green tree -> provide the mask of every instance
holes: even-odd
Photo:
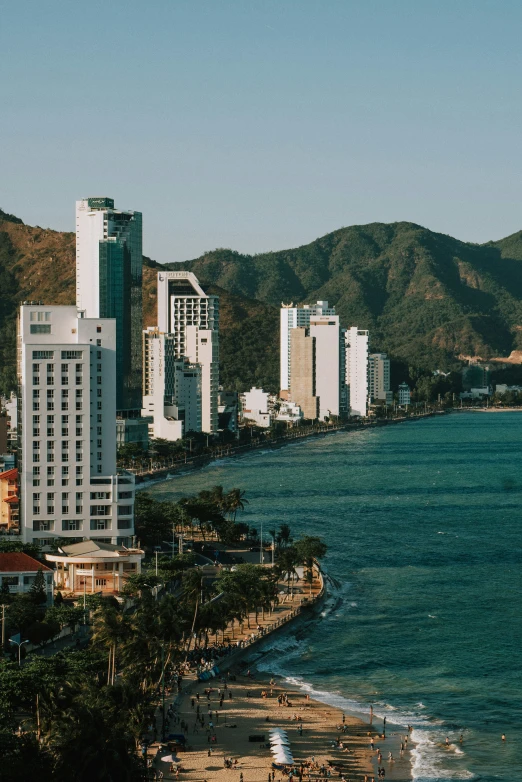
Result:
[[[43,570],[40,568],[37,572],[33,584],[31,585],[30,594],[33,601],[36,605],[40,605],[46,603],[47,599],[46,586]]]

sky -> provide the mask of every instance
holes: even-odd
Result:
[[[507,0],[221,0],[88,0],[18,0],[3,5],[0,21],[0,207],[33,225],[73,231],[75,199],[91,196],[113,197],[117,208],[143,211],[145,254],[161,262],[188,260],[218,246],[252,254],[302,245],[343,226],[376,222],[411,221],[473,243],[501,238],[522,228],[522,2]]]

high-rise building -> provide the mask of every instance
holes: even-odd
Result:
[[[114,199],[102,197],[82,199],[76,202],[76,302],[78,310],[85,312],[86,318],[114,318],[116,322],[116,409],[119,418],[138,417],[142,403],[142,213],[135,211],[123,211],[114,209]]]
[[[69,538],[73,541],[87,538],[114,544],[129,544],[134,532],[134,475],[116,471],[116,322],[112,319],[88,318],[74,306],[50,306],[26,304],[21,306],[18,325],[18,462],[21,504],[20,514],[22,539],[26,542],[37,542],[43,545],[51,538]]]
[[[339,417],[347,414],[346,403],[345,358],[344,333],[340,328],[339,317],[335,315],[320,315],[310,317],[309,335],[315,339],[315,372],[316,394],[319,398],[319,418],[324,419],[332,416]]]
[[[345,331],[346,363],[346,383],[348,388],[350,415],[367,417],[368,389],[368,347],[369,331],[361,330],[356,327],[351,327]]]
[[[335,308],[330,308],[327,301],[319,301],[314,305],[301,305],[294,308],[293,304],[288,305],[282,304],[280,313],[280,388],[282,392],[287,392],[291,386],[291,330],[300,327],[308,327],[312,316],[335,315]]]
[[[299,327],[290,329],[291,349],[291,387],[290,392],[292,402],[300,407],[305,418],[314,420],[319,417],[319,399],[316,393],[316,344],[315,337],[310,336],[310,329],[305,327]]]
[[[158,328],[151,327],[143,332],[143,354],[144,358],[143,375],[143,415],[152,417],[150,432],[152,437],[173,441],[182,438],[188,431],[201,432],[201,365],[191,364],[186,357],[176,358],[176,339],[174,334],[161,333]]]
[[[385,353],[369,354],[368,365],[368,393],[370,401],[383,402],[390,404],[393,400],[393,394],[390,389],[390,360]]]
[[[399,405],[404,406],[409,406],[411,402],[411,393],[410,388],[406,382],[402,382],[398,387],[398,399]]]
[[[176,358],[187,358],[191,364],[199,364],[201,368],[201,430],[211,434],[218,430],[219,341],[219,297],[206,294],[193,273],[182,271],[180,272],[159,272],[158,277],[158,327],[160,332],[173,335]]]

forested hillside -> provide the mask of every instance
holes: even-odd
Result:
[[[500,357],[522,349],[522,231],[502,240],[481,245],[465,243],[411,223],[375,224],[340,229],[300,248],[251,256],[220,248],[192,261],[167,267],[193,270],[204,285],[221,296],[221,381],[226,388],[242,389],[256,383],[274,391],[278,389],[278,308],[281,302],[300,302],[327,299],[336,306],[343,325],[370,329],[372,350],[383,350],[407,365],[424,369],[457,367],[461,356]],[[15,330],[16,310],[20,299],[35,299],[57,304],[74,303],[74,234],[27,226],[18,218],[0,211],[0,390],[6,392],[15,385]],[[156,274],[163,266],[144,257],[144,326],[153,325],[156,319]]]
[[[231,292],[257,299],[277,307],[281,301],[301,302],[325,298],[335,305],[343,323],[370,329],[373,349],[383,350],[411,364],[426,368],[454,366],[459,356],[478,356],[485,358],[508,355],[512,350],[522,348],[522,232],[502,240],[482,245],[465,243],[411,223],[375,224],[340,229],[300,248],[252,256],[241,255],[231,250],[216,250],[182,266],[194,271],[201,280],[214,283]]]

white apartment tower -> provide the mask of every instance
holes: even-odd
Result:
[[[150,327],[143,333],[143,354],[144,358],[143,377],[143,387],[144,393],[142,415],[152,417],[151,436],[172,441],[180,439],[189,431],[200,432],[202,427],[201,420],[201,365],[192,364],[185,358],[176,358],[176,339],[174,334],[161,333],[158,328]]]
[[[23,541],[44,544],[52,538],[70,538],[72,543],[84,538],[128,546],[134,533],[134,476],[129,473],[117,473],[116,466],[116,323],[114,319],[88,318],[74,306],[45,306],[41,304],[23,304],[20,309],[18,328],[18,462],[21,497],[21,531]]]
[[[142,391],[142,213],[134,211],[115,210],[113,198],[85,198],[76,202],[76,302],[78,310],[85,312],[86,318],[112,318],[116,319],[117,367],[116,387],[117,391],[116,407],[119,418],[132,418],[140,415]]]
[[[319,398],[319,417],[323,420],[332,416],[339,417],[347,412],[346,406],[345,357],[344,335],[340,328],[339,317],[335,315],[310,316],[309,335],[315,339],[315,372],[316,394]]]
[[[286,305],[282,303],[280,313],[280,387],[281,391],[289,391],[291,384],[291,329],[301,327],[309,327],[311,316],[335,316],[335,308],[329,308],[327,301],[319,301],[314,305],[301,305],[294,308],[293,304]]]
[[[383,353],[369,354],[368,371],[368,392],[370,401],[382,401],[388,403],[393,402],[393,395],[390,389],[390,361],[387,354]]]
[[[218,430],[219,339],[219,298],[205,293],[194,274],[186,271],[178,272],[159,272],[158,277],[158,328],[160,332],[173,335],[176,358],[187,358],[191,364],[199,364],[201,368],[201,430],[211,434]]]
[[[352,327],[344,332],[346,353],[346,382],[348,390],[350,415],[367,417],[368,389],[368,347],[369,331],[361,330],[356,327]]]

